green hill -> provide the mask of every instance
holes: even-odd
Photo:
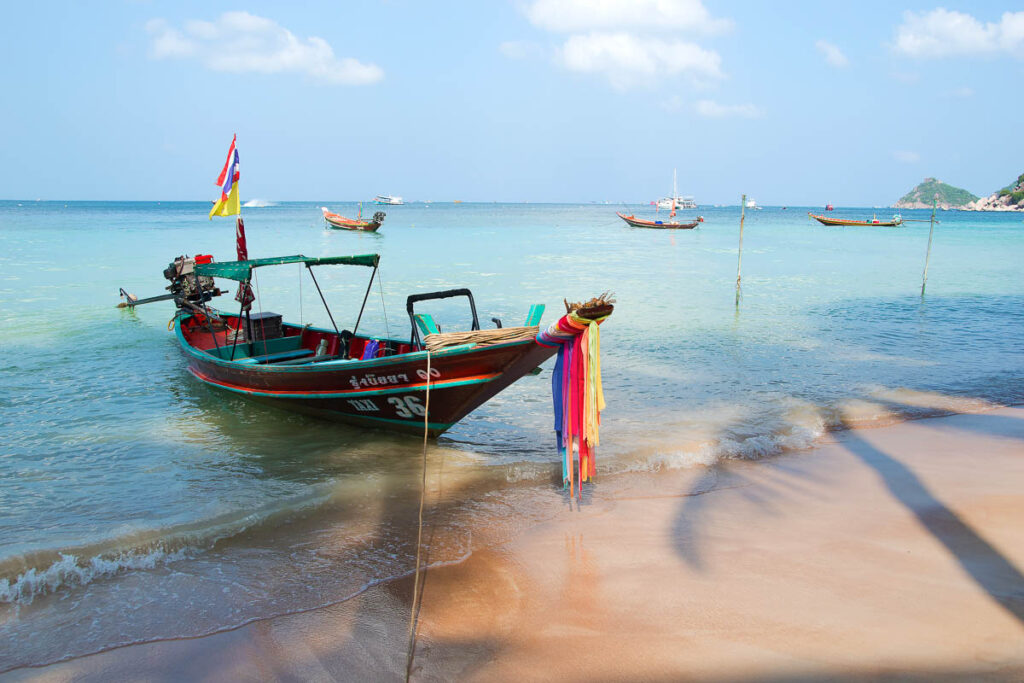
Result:
[[[1024,205],[1024,174],[1020,174],[1014,183],[1012,183],[998,192],[999,198],[1008,197],[1008,202],[1019,207]]]
[[[968,191],[942,182],[934,178],[927,178],[894,204],[893,208],[907,209],[914,208],[931,208],[934,196],[938,194],[938,207],[943,208],[960,208],[980,199]]]

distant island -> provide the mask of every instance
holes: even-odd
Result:
[[[979,199],[964,207],[966,210],[983,211],[1024,211],[1024,174],[1020,174],[1016,180],[1000,190],[986,198]]]
[[[934,178],[925,178],[923,182],[918,185],[896,202],[891,208],[909,209],[931,208],[935,197],[938,195],[938,207],[944,209],[965,209],[974,203],[979,201],[979,197],[966,190],[949,185]]]

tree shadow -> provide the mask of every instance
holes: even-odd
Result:
[[[966,573],[1000,607],[1019,622],[1024,625],[1024,575],[991,544],[930,491],[917,475],[906,465],[865,440],[857,430],[849,429],[840,444],[876,472],[894,498],[906,507],[935,539],[940,542]]]
[[[696,571],[703,571],[704,563],[700,550],[702,540],[701,525],[704,514],[715,502],[715,498],[709,494],[730,490],[740,490],[738,495],[765,515],[775,514],[777,508],[776,501],[779,497],[796,493],[805,497],[826,498],[824,477],[813,471],[794,468],[776,472],[759,471],[757,481],[747,476],[740,465],[746,463],[755,466],[753,462],[744,460],[739,462],[730,459],[726,459],[705,467],[681,495],[683,499],[672,526],[672,539],[677,555]]]
[[[1002,438],[1019,440],[1024,441],[1024,431],[1018,433],[1007,433],[1006,428],[1020,430],[1024,418],[987,412],[956,412],[944,410],[934,410],[920,417],[920,407],[903,403],[890,399],[866,396],[864,400],[870,400],[901,415],[907,415],[915,419],[919,417],[926,419],[936,417],[957,417],[956,424],[952,427],[959,431],[969,431],[988,436],[998,433]]]

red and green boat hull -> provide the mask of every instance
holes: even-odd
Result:
[[[348,358],[296,365],[252,362],[252,358],[230,359],[226,330],[210,333],[190,315],[177,318],[176,333],[191,374],[206,384],[293,411],[359,425],[423,434],[424,422],[431,436],[439,435],[520,377],[526,375],[555,353],[555,349],[537,343],[534,339],[487,346],[464,345],[430,353],[428,368],[428,352],[394,340],[379,340],[398,353],[364,360]],[[339,348],[339,337],[334,331],[285,325],[285,337],[296,337],[300,349],[315,349],[322,339]],[[360,350],[368,338],[357,337],[348,342],[347,349]],[[238,317],[224,316],[228,331],[238,327]],[[235,351],[242,357],[248,344],[242,342]],[[429,384],[429,413],[426,405]]]
[[[700,217],[690,222],[662,221],[652,221],[635,218],[633,215],[627,215],[617,212],[617,215],[625,221],[629,225],[633,227],[660,229],[694,229],[704,220]]]

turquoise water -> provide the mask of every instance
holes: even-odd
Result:
[[[0,467],[0,671],[57,660],[126,643],[211,632],[265,617],[343,600],[376,582],[408,572],[415,550],[405,532],[417,493],[421,440],[326,423],[272,409],[201,385],[186,372],[168,324],[173,304],[157,303],[131,311],[116,309],[119,286],[142,297],[163,293],[162,269],[178,254],[211,253],[220,261],[234,258],[233,220],[207,221],[204,203],[44,202],[0,202],[0,404],[4,423]],[[545,325],[557,317],[563,298],[582,300],[611,289],[619,303],[601,332],[607,409],[603,416],[598,481],[619,471],[691,466],[731,457],[756,458],[810,445],[828,428],[1024,401],[1024,275],[1024,223],[1020,214],[939,213],[925,298],[920,293],[929,223],[909,223],[903,228],[826,228],[808,219],[805,207],[748,212],[744,225],[742,299],[735,306],[739,207],[700,207],[706,221],[697,231],[628,229],[607,205],[420,204],[392,207],[378,235],[326,230],[317,203],[285,203],[245,210],[250,256],[381,253],[382,284],[373,288],[361,327],[382,334],[408,334],[407,294],[464,286],[473,289],[481,319],[519,325],[532,303],[546,303]],[[432,447],[430,461],[443,475],[444,524],[456,528],[479,515],[520,519],[564,512],[550,425],[549,363],[539,377],[526,377],[455,427]],[[329,325],[315,290],[295,266],[259,273],[260,306],[301,321]],[[351,327],[363,297],[368,270],[324,269],[318,277],[339,324]],[[468,314],[455,302],[439,302],[432,310],[447,331],[468,325]],[[468,534],[464,543],[431,550],[437,562],[457,559],[473,547]],[[888,218],[892,210],[836,209],[836,216]],[[516,508],[506,498],[526,486],[541,491]],[[354,202],[325,204],[345,216],[356,213]],[[652,214],[651,207],[630,206],[627,213]],[[928,218],[927,211],[906,211],[904,218]]]

